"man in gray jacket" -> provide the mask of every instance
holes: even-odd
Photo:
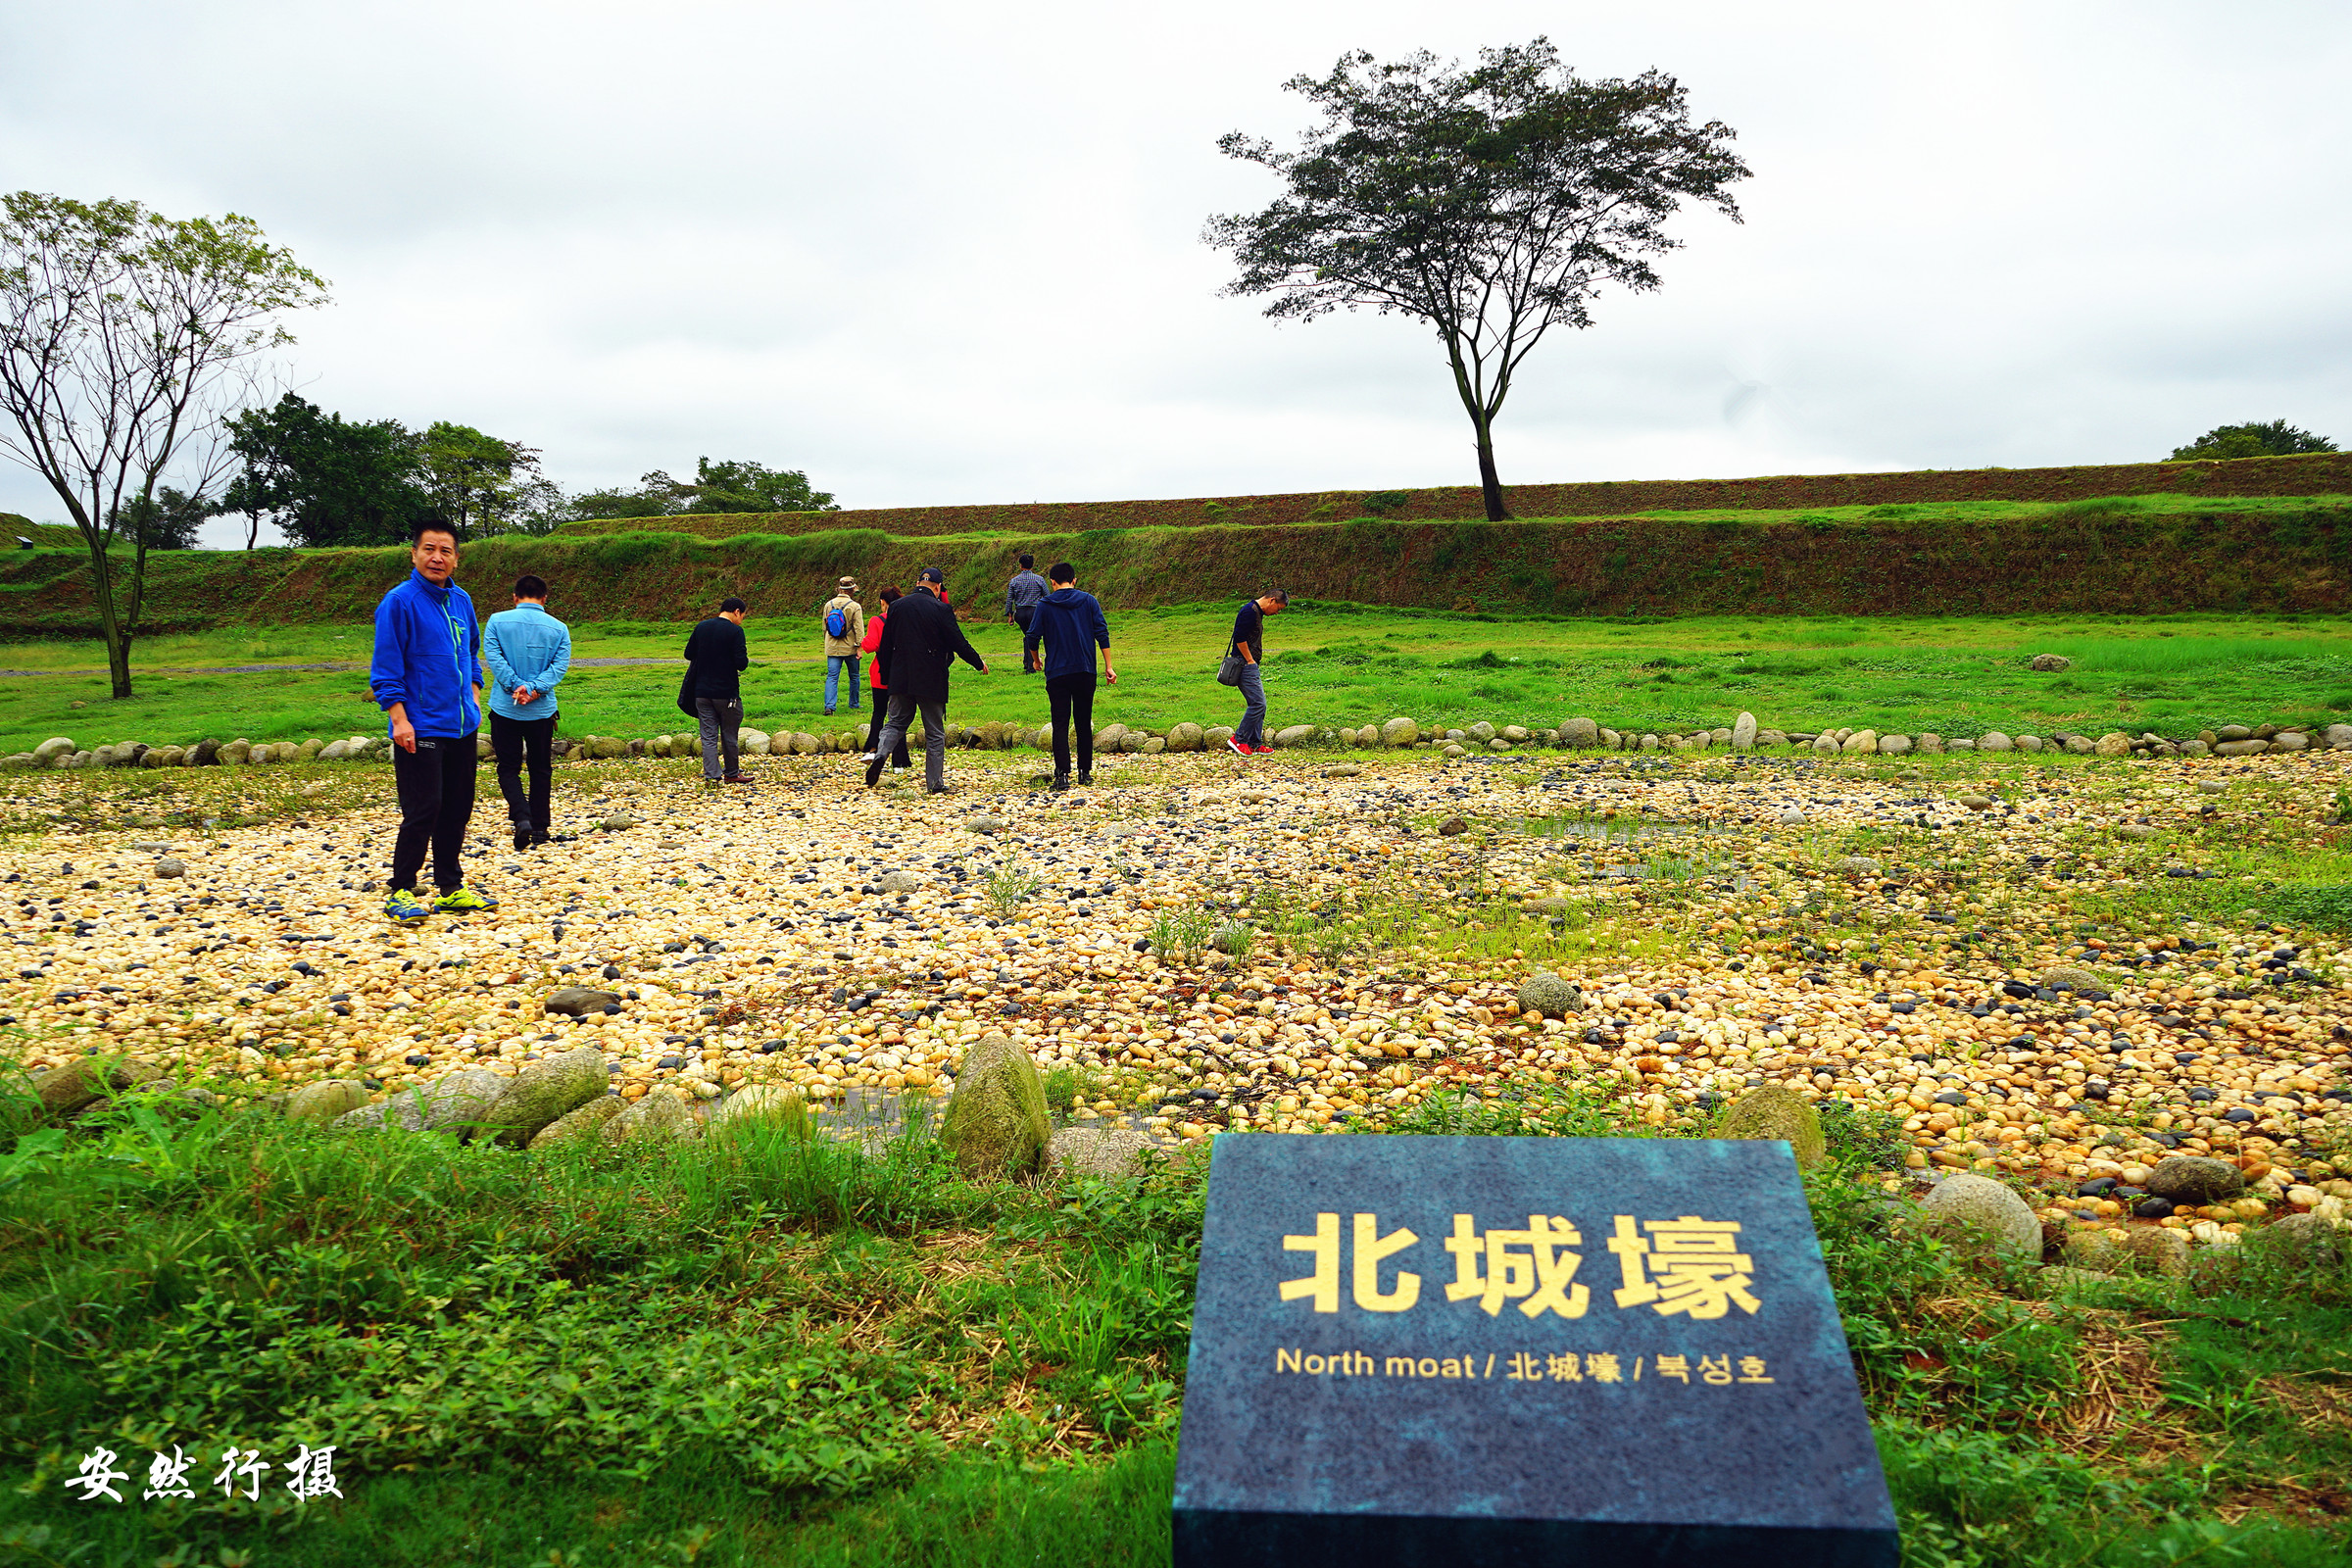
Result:
[[[1017,558],[1021,570],[1010,579],[1005,604],[1005,617],[1019,626],[1023,633],[1024,669],[1025,673],[1037,673],[1044,667],[1039,655],[1040,637],[1036,627],[1036,609],[1052,590],[1047,580],[1036,572],[1034,555],[1024,553]]]

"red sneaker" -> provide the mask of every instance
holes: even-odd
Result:
[[[1256,744],[1251,749],[1253,753],[1261,755],[1271,755],[1275,750],[1271,745],[1263,744]]]
[[[1252,755],[1254,749],[1250,743],[1246,743],[1230,736],[1226,745],[1238,755],[1247,756]]]

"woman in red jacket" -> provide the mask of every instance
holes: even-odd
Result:
[[[894,585],[881,589],[882,608],[868,618],[860,649],[867,657],[869,685],[873,695],[866,749],[859,757],[860,760],[872,760],[874,741],[884,723],[888,702],[879,660],[873,657],[880,644],[889,607],[904,595]],[[910,766],[910,757],[903,736],[891,760],[891,765],[900,770]]]

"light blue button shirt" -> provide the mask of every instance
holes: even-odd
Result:
[[[554,691],[567,671],[571,643],[567,626],[536,603],[526,602],[491,616],[486,623],[481,651],[493,681],[487,702],[493,712],[511,719],[533,720],[554,716],[559,710]],[[528,704],[517,704],[513,697],[515,689],[527,689],[536,694]]]

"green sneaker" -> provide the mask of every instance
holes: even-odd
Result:
[[[466,913],[490,911],[498,907],[498,902],[464,886],[439,896],[432,906],[433,911],[447,913]]]
[[[430,911],[411,891],[403,889],[393,892],[388,899],[384,907],[385,914],[396,922],[417,921],[426,918]]]

